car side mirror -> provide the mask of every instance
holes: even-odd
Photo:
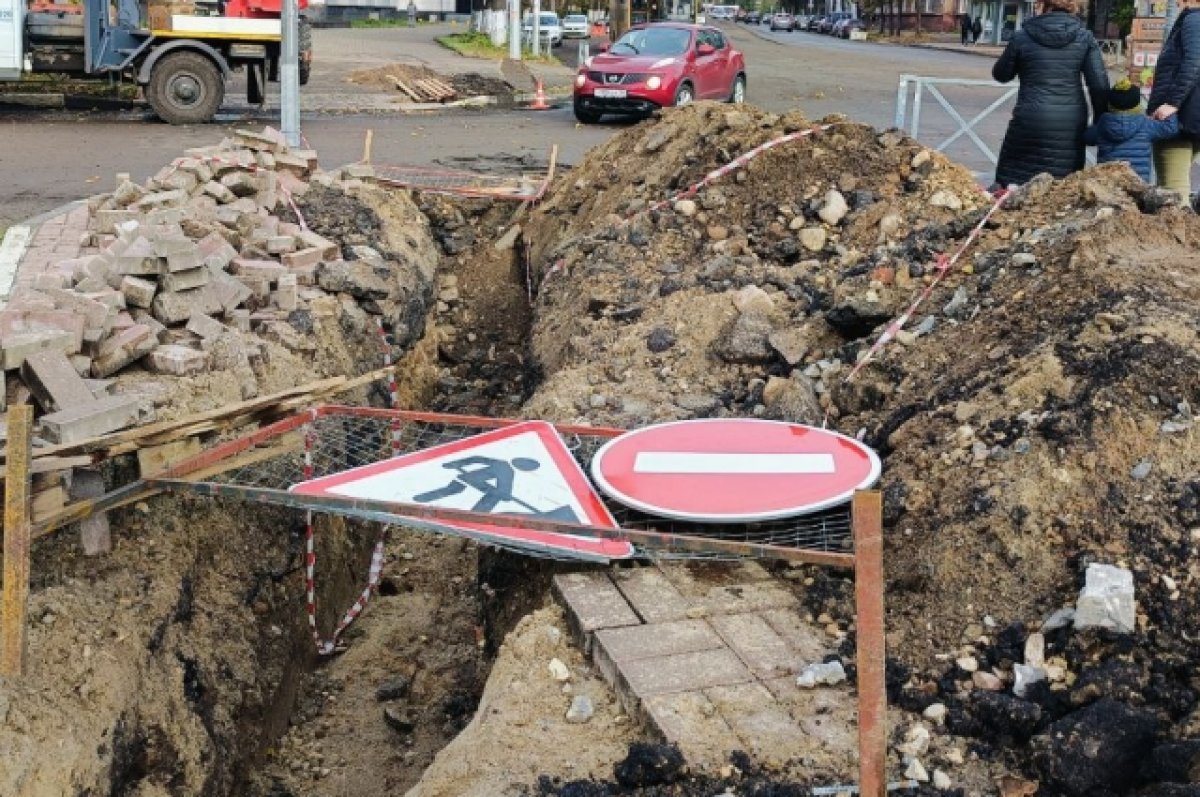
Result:
[[[708,56],[713,54],[716,52],[716,48],[712,45],[707,43],[702,43],[697,46],[697,54],[700,56]]]

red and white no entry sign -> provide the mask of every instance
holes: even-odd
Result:
[[[764,521],[811,513],[848,501],[855,490],[869,487],[877,480],[882,466],[874,451],[852,438],[817,428],[789,423],[748,419],[705,419],[662,424],[631,431],[603,445],[591,462],[592,477],[603,492],[620,503],[647,513],[682,520],[711,523]]]

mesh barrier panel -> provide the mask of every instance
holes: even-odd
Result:
[[[222,492],[236,494],[237,488],[284,491],[301,482],[330,475],[470,437],[508,423],[453,416],[419,416],[413,413],[356,410],[352,408],[325,408],[306,423],[261,440],[257,445],[208,468],[208,472],[228,468],[193,485],[202,491],[206,484]],[[606,503],[621,530],[603,529],[542,521],[534,526],[587,539],[596,536],[631,541],[636,557],[660,559],[729,559],[766,557],[804,560],[804,556],[788,556],[789,550],[852,557],[853,543],[849,506],[783,520],[743,524],[690,523],[651,517],[606,499]],[[476,539],[494,546],[552,559],[593,560],[599,558],[592,552],[542,548],[533,543],[500,541],[440,518],[410,513],[412,505],[399,504],[392,507],[321,504],[305,495],[254,494],[254,500],[285,502],[293,506]],[[574,427],[558,427],[563,440],[585,472],[595,451],[615,434],[615,430],[584,431]],[[513,521],[496,525],[524,525]]]
[[[544,194],[548,181],[547,175],[533,176],[507,176],[416,166],[378,165],[373,167],[374,171],[373,179],[382,184],[429,192],[469,197],[503,199],[525,201],[536,200]]]

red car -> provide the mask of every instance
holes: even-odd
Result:
[[[644,115],[663,107],[688,104],[696,100],[722,100],[740,104],[745,100],[747,80],[743,54],[733,48],[726,37],[716,28],[680,23],[655,23],[633,27],[605,52],[588,59],[577,74],[574,91],[574,110],[577,120],[586,124],[598,122],[605,114]]]

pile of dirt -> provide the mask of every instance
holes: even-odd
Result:
[[[433,80],[451,86],[461,98],[484,96],[506,97],[512,95],[513,87],[503,80],[476,73],[461,73],[448,76],[422,65],[394,63],[385,66],[353,71],[348,77],[349,82],[362,86],[377,88],[400,93],[402,101],[412,101],[398,88],[397,80],[414,87],[419,81]]]
[[[1200,653],[1200,455],[1192,412],[1200,400],[1200,275],[1195,257],[1200,221],[1118,164],[1088,170],[1061,181],[1037,179],[1009,199],[880,358],[847,383],[850,368],[962,244],[992,203],[969,173],[901,135],[830,118],[828,130],[767,151],[744,168],[661,210],[646,209],[760,143],[812,126],[804,117],[700,104],[623,131],[562,179],[526,226],[535,270],[544,277],[535,310],[532,352],[546,379],[524,409],[531,416],[628,426],[669,419],[740,415],[829,424],[874,445],[883,457],[889,650],[902,677],[893,695],[927,727],[896,756],[898,773],[917,759],[951,773],[955,785],[991,792],[993,776],[1042,783],[1042,794],[1126,794],[1149,784],[1178,782],[1179,774],[1124,764],[1172,743],[1195,746],[1200,733],[1197,657]],[[1078,630],[1046,618],[1075,601],[1089,563],[1128,567],[1136,585],[1137,616],[1133,631]],[[1013,694],[1016,664],[1037,666],[1047,679]],[[1086,750],[1118,750],[1101,766]]]

